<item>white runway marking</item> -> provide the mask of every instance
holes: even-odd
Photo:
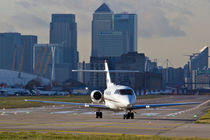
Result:
[[[140,116],[156,116],[161,113],[141,113]]]
[[[113,115],[122,115],[126,113],[124,112],[120,112],[116,113],[113,113]]]
[[[51,113],[58,114],[67,114],[76,113],[78,111],[60,111],[58,112],[53,112]]]
[[[170,110],[168,111],[172,110],[170,111],[174,110],[179,110],[177,109],[176,109],[172,108],[174,109],[170,108],[172,109],[168,108],[150,108],[146,109],[141,109],[144,110],[157,110],[162,111],[167,110],[165,111]]]
[[[208,100],[192,108],[181,111],[173,113],[168,114],[167,116],[172,116],[184,113],[198,109],[202,106],[208,104],[210,101],[210,100]]]
[[[90,115],[95,114],[95,112],[84,112],[80,114]]]

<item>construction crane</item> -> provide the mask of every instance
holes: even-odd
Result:
[[[43,73],[43,75],[44,77],[47,71],[48,65],[50,61],[50,58],[52,54],[52,50],[51,48],[48,56],[47,61],[45,65],[45,67]]]
[[[23,48],[21,57],[21,61],[18,72],[18,78],[20,78],[23,64],[24,56],[26,45],[24,42],[24,47]]]
[[[44,62],[45,55],[47,51],[47,47],[45,47],[44,52],[41,59],[39,70],[37,74],[37,76],[39,76],[41,72],[42,66]]]
[[[12,67],[13,72],[15,70],[16,62],[17,50],[17,46],[15,46],[14,51],[14,52],[13,60]]]
[[[36,61],[36,63],[34,69],[34,75],[36,72],[36,70],[39,64],[39,60],[41,55],[42,49],[42,47],[40,47]]]

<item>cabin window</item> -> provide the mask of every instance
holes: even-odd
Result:
[[[130,89],[120,89],[122,90],[117,90],[116,89],[115,94],[126,95],[133,95],[134,94],[132,90]]]

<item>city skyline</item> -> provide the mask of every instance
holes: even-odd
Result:
[[[106,2],[115,13],[126,12],[138,14],[138,52],[143,53],[153,59],[157,58],[160,66],[168,58],[176,67],[181,66],[187,63],[188,57],[183,55],[197,52],[206,45],[209,46],[210,42],[209,40],[210,32],[208,25],[210,25],[210,21],[208,13],[210,12],[210,1],[206,0],[198,1],[194,0],[188,1],[189,0],[177,1],[179,0],[172,1],[160,0],[156,1],[150,0],[146,0],[136,1],[132,0],[128,2],[124,0],[106,0]],[[78,50],[80,53],[80,61],[89,60],[91,49],[91,26],[92,14],[98,6],[99,7],[105,0],[62,0],[58,1],[50,0],[39,0],[35,1],[19,0],[13,0],[9,1],[0,1],[1,8],[0,16],[3,17],[0,21],[0,32],[19,32],[22,34],[31,34],[38,35],[39,43],[48,43],[49,37],[49,30],[51,14],[56,13],[62,13],[75,14],[78,25]]]

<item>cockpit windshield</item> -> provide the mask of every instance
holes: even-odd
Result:
[[[130,89],[119,89],[121,90],[116,90],[115,92],[116,94],[125,95],[133,95],[134,94],[132,90]]]

